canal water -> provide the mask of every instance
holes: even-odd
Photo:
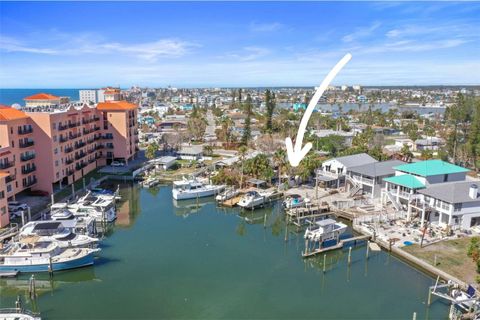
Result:
[[[135,185],[125,185],[121,187],[122,202],[119,207],[119,216],[113,229],[102,243],[102,250],[94,266],[76,270],[55,273],[52,280],[46,275],[36,275],[37,299],[32,302],[28,297],[28,274],[16,279],[0,279],[0,307],[13,307],[18,294],[27,308],[39,310],[45,319],[162,319],[167,318],[200,319],[307,319],[412,319],[413,312],[417,312],[417,319],[446,319],[448,306],[437,299],[428,309],[426,305],[428,286],[433,284],[434,280],[385,252],[371,252],[370,259],[365,259],[366,246],[357,246],[352,251],[352,265],[347,267],[348,250],[333,252],[327,255],[327,273],[322,272],[323,257],[303,260],[301,254],[304,244],[301,234],[289,233],[289,240],[284,242],[285,228],[281,210],[278,205],[261,210],[251,211],[217,208],[213,200],[173,202],[171,195],[171,187],[165,186],[154,189],[142,189]]]

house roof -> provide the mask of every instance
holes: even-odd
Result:
[[[47,93],[39,93],[28,97],[24,98],[24,100],[58,100],[61,98]]]
[[[97,110],[104,111],[118,111],[133,110],[137,108],[137,105],[130,103],[126,101],[122,100],[123,101],[114,101],[102,102],[97,104]]]
[[[425,185],[416,177],[409,174],[402,174],[404,175],[399,175],[391,177],[385,178],[383,180],[390,183],[406,187],[412,189],[418,189],[425,188]]]
[[[378,177],[390,175],[394,175],[395,171],[394,167],[404,164],[404,162],[399,160],[389,160],[387,161],[377,162],[351,167],[347,170],[349,171],[367,176],[374,177]]]
[[[414,163],[406,164],[395,167],[395,169],[401,171],[413,174],[424,177],[436,175],[448,174],[466,172],[471,171],[467,169],[438,159],[422,161]]]
[[[369,155],[365,153],[361,153],[359,154],[358,154],[346,156],[335,158],[338,162],[342,163],[347,168],[355,166],[363,165],[365,164],[377,162],[377,160],[376,160]]]
[[[23,111],[13,108],[6,106],[0,106],[0,121],[4,121],[21,119],[28,118],[28,115],[23,112]]]
[[[474,199],[470,198],[469,194],[470,186],[475,185],[480,186],[480,181],[463,181],[459,182],[454,182],[431,185],[427,188],[419,191],[419,193],[450,203],[480,202],[480,193],[477,193],[477,197]]]
[[[184,154],[197,155],[202,153],[203,151],[203,146],[201,145],[193,145],[191,146],[182,146],[181,150],[177,153],[182,154]]]

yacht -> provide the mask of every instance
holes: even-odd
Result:
[[[55,242],[44,242],[36,241],[31,243],[26,243],[16,242],[8,244],[5,248],[0,251],[0,272],[18,271],[19,272],[41,272],[66,270],[94,264],[94,254],[101,249],[81,248],[62,248]]]
[[[98,238],[94,238],[87,235],[77,234],[70,229],[65,227],[61,221],[52,221],[32,221],[27,223],[20,229],[19,234],[20,242],[34,238],[41,242],[56,242],[61,248],[78,247],[93,247],[99,242]]]
[[[304,238],[310,240],[314,241],[323,242],[331,240],[337,240],[341,234],[343,234],[347,229],[347,225],[343,223],[335,221],[335,220],[327,218],[319,221],[315,221],[312,227],[307,228],[304,235]]]
[[[57,203],[51,206],[51,216],[53,220],[61,220],[70,219],[71,214],[72,216],[85,218],[90,216],[98,222],[113,222],[116,218],[116,212],[113,198],[91,197],[84,196],[75,203],[70,204],[64,203]]]
[[[69,230],[78,234],[83,234],[92,235],[96,234],[95,219],[89,216],[80,216],[76,217],[71,211],[67,209],[67,205],[65,202],[62,207],[59,209],[60,204],[56,204],[52,206],[52,210],[50,214],[51,220],[61,222],[64,227]]]
[[[253,209],[260,206],[265,204],[270,198],[272,196],[273,192],[267,191],[248,191],[240,200],[238,203],[239,206],[244,208]]]
[[[233,198],[237,196],[239,193],[239,191],[233,187],[228,187],[230,188],[226,188],[225,191],[224,191],[216,196],[216,201],[222,202]]]
[[[293,195],[288,195],[282,204],[285,209],[290,209],[299,207],[303,207],[309,204],[310,203],[310,199],[306,198],[302,198],[301,196],[296,194],[291,194]]]
[[[225,187],[224,185],[219,185],[205,184],[194,179],[190,180],[173,181],[173,185],[172,194],[174,199],[177,200],[195,199],[196,198],[212,196],[217,194],[223,191]]]

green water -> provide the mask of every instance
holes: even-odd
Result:
[[[28,274],[16,279],[0,279],[0,307],[13,307],[16,294],[20,295],[28,308],[39,308],[44,319],[134,319],[187,318],[296,319],[301,318],[334,319],[412,319],[413,312],[417,312],[417,319],[446,319],[448,306],[437,300],[428,309],[425,304],[428,286],[433,284],[433,280],[386,253],[372,253],[367,263],[365,256],[365,245],[353,248],[351,268],[347,266],[348,250],[332,252],[327,258],[328,270],[324,275],[322,269],[323,258],[304,260],[300,257],[303,246],[302,236],[290,233],[288,242],[284,242],[285,231],[280,209],[276,207],[239,214],[240,209],[217,209],[213,199],[201,201],[197,206],[196,201],[173,203],[170,186],[151,191],[125,185],[121,191],[125,203],[120,206],[119,217],[113,230],[102,243],[102,250],[95,266],[82,269],[56,273],[52,281],[45,275],[37,275],[38,297],[34,305],[28,298]],[[267,228],[263,228],[263,216],[267,212]]]

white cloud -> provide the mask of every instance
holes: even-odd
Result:
[[[347,35],[345,35],[342,39],[343,42],[352,42],[357,40],[363,38],[370,36],[374,31],[380,27],[381,23],[379,22],[374,22],[374,23],[367,27],[356,28],[355,31]]]
[[[30,43],[5,36],[0,36],[0,51],[9,52],[22,52],[38,54],[57,55],[103,54],[104,55],[108,54],[121,53],[134,56],[149,61],[155,61],[159,58],[164,57],[168,57],[172,58],[184,56],[190,52],[192,48],[200,46],[195,43],[172,38],[161,39],[151,42],[129,44],[116,42],[100,41],[95,37],[89,37],[82,35],[76,36],[72,35],[71,39],[54,46],[47,48],[35,46],[34,41]]]
[[[251,61],[256,60],[269,54],[270,54],[270,50],[266,48],[253,46],[247,46],[249,47],[244,47],[240,53],[235,53],[227,54],[226,57],[232,59],[232,58],[239,61]]]

